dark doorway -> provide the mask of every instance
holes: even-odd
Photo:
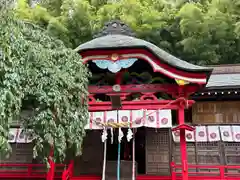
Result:
[[[146,169],[145,160],[145,129],[143,126],[142,128],[138,128],[133,131],[137,132],[135,134],[135,159],[137,163],[137,173],[140,174],[145,174],[145,167]],[[111,137],[110,136],[108,137],[107,142],[107,160],[110,161],[117,161],[118,155],[118,129],[114,129],[113,132],[114,136],[113,140],[113,144],[111,141]],[[122,139],[121,146],[121,156],[120,154],[121,160],[128,161],[132,161],[132,154],[133,156],[132,150],[132,146],[133,144],[132,139],[129,143],[126,138],[127,133],[127,129],[122,129],[124,136]],[[110,130],[107,131],[110,131],[108,132],[109,136],[111,133]]]

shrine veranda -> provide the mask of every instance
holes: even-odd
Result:
[[[126,25],[119,21],[111,21],[105,25],[104,29],[94,39],[79,46],[76,50],[82,57],[82,63],[87,64],[92,74],[89,85],[89,118],[85,127],[87,134],[84,140],[82,156],[71,160],[65,165],[56,164],[51,161],[49,170],[32,158],[32,144],[33,136],[24,134],[17,121],[10,130],[9,140],[13,149],[13,155],[8,159],[0,159],[0,178],[10,179],[33,178],[53,180],[57,179],[68,180],[72,179],[91,180],[125,179],[138,180],[155,180],[222,179],[235,180],[240,179],[240,157],[239,153],[240,139],[240,112],[239,90],[240,82],[240,66],[230,67],[203,67],[190,64],[171,55],[151,43],[134,37],[134,33]],[[41,174],[39,169],[43,170]]]

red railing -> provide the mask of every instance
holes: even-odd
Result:
[[[74,163],[75,162],[71,161],[68,167],[66,167],[68,168],[64,170],[62,174],[62,180],[70,180],[70,178],[71,178],[73,174],[73,169]]]
[[[230,165],[196,165],[188,164],[188,172],[189,180],[240,180],[240,166]],[[171,168],[172,166],[172,180],[180,180],[183,178],[181,177],[182,171],[182,165],[177,165],[173,163],[172,162]]]
[[[48,171],[48,170],[45,164],[13,164],[7,163],[9,164],[0,164],[0,179],[3,178],[17,178],[21,179],[28,178],[46,178]],[[64,167],[64,165],[62,164],[57,164],[55,165],[54,174],[54,178],[61,178]]]

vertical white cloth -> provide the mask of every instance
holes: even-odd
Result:
[[[119,143],[121,143],[121,141],[124,135],[121,129],[122,128],[119,128],[119,132],[118,139]]]
[[[142,110],[133,110],[132,113],[132,118],[133,122],[132,126],[135,128],[142,127],[144,124],[145,117],[144,116],[144,111]]]
[[[104,128],[102,133],[101,138],[102,142],[105,142],[107,139],[107,134],[108,136],[106,128]]]
[[[196,126],[196,142],[207,142],[207,137],[206,126]]]
[[[15,143],[17,139],[18,133],[18,129],[16,128],[10,128],[9,133],[8,142],[11,143]]]
[[[180,131],[178,130],[176,131],[172,131],[172,134],[174,142],[180,142]]]
[[[231,128],[231,126],[220,126],[221,137],[222,141],[227,142],[233,142],[233,136]]]
[[[240,142],[240,126],[232,126],[232,130],[233,138],[234,142]]]
[[[157,128],[170,128],[172,127],[172,119],[171,110],[165,109],[163,110],[158,110],[159,118],[159,127],[157,125]]]
[[[208,134],[208,140],[209,142],[220,141],[220,137],[219,128],[218,126],[208,126],[207,128],[208,132],[207,130]]]
[[[114,138],[113,128],[110,129],[111,133],[111,144],[113,144]]]
[[[186,130],[185,138],[187,142],[195,142],[195,132],[194,131],[190,131]]]
[[[131,129],[129,128],[128,127],[127,140],[129,143],[130,141],[133,137],[133,133]]]
[[[18,130],[16,141],[18,143],[26,143],[26,134],[24,129],[20,128]]]
[[[145,126],[148,127],[157,128],[158,126],[157,115],[157,111],[155,110],[147,110],[146,113],[146,117]]]

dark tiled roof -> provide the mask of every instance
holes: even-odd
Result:
[[[211,73],[212,69],[211,67],[205,67],[194,65],[182,60],[177,58],[163,50],[153,44],[143,40],[129,36],[123,35],[114,34],[110,35],[102,36],[80,45],[80,46],[75,49],[78,53],[79,52],[86,50],[102,49],[123,48],[144,48],[149,50],[165,63],[166,63],[174,67],[185,71],[192,72],[207,72]]]
[[[210,66],[214,69],[213,70],[212,74],[229,74],[240,73],[240,64],[226,64],[224,65]]]
[[[240,86],[240,73],[236,74],[212,74],[210,77],[206,87],[209,88],[216,88],[216,89],[220,87],[233,87]]]

